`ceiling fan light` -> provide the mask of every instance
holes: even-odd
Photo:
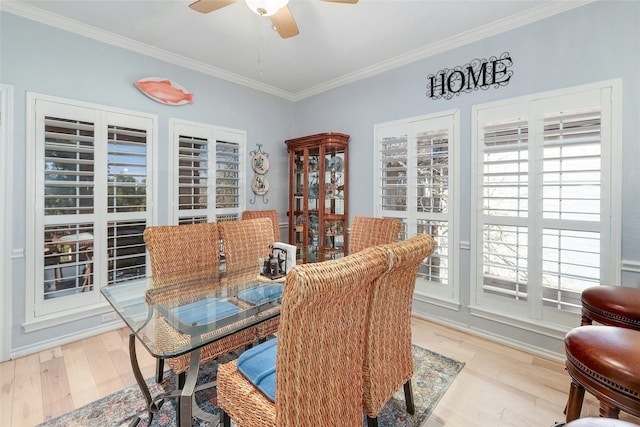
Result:
[[[255,13],[262,16],[270,16],[274,14],[279,10],[288,4],[289,0],[245,0],[249,8]]]

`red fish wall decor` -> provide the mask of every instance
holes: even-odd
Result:
[[[183,105],[189,103],[193,103],[193,94],[188,92],[184,87],[168,79],[159,77],[148,77],[135,82],[136,87],[143,93],[155,101],[168,105]]]

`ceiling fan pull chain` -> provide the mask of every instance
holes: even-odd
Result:
[[[256,61],[258,65],[259,69],[259,77],[261,80],[263,76],[262,57],[262,46],[263,40],[262,29],[262,25],[259,25],[259,33],[258,48],[257,59]]]

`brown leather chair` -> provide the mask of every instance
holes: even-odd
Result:
[[[612,326],[601,326],[585,325],[573,329],[565,336],[566,368],[572,380],[566,412],[566,423],[580,418],[585,389],[594,395],[600,402],[600,416],[607,418],[618,418],[620,410],[640,417],[640,331]]]
[[[585,289],[582,293],[581,297],[582,303],[582,325],[591,325],[594,321],[601,324],[626,328],[640,330],[640,289],[636,288],[616,286],[595,286]]]

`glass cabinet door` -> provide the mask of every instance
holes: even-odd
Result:
[[[320,200],[320,175],[319,171],[320,161],[320,152],[319,148],[310,148],[308,151],[308,196],[307,201],[308,205],[307,216],[307,235],[308,239],[307,252],[307,262],[313,262],[317,261],[319,240],[319,225],[318,220]]]
[[[346,251],[347,205],[346,199],[347,161],[347,151],[348,135],[333,133],[324,133],[285,141],[290,157],[290,170],[289,241],[297,247],[297,262],[304,263],[322,261],[344,256]]]
[[[344,149],[332,148],[325,149],[325,159],[324,163],[325,167],[324,176],[325,198],[324,202],[325,214],[330,215],[342,215],[345,213],[344,198]]]
[[[320,201],[319,196],[319,148],[314,149],[294,151],[294,164],[293,185],[294,191],[293,202],[295,218],[294,237],[293,243],[297,248],[297,258],[303,262],[316,262],[318,254],[319,234],[318,213]]]
[[[323,201],[324,217],[323,232],[324,240],[322,253],[324,259],[333,259],[344,255],[344,221],[343,216],[345,212],[344,187],[345,162],[344,155],[344,148],[340,147],[325,147],[324,152],[324,170],[323,174],[324,184],[324,196]]]
[[[305,196],[306,192],[306,175],[305,171],[306,163],[304,150],[293,152],[293,170],[292,179],[293,193],[292,197],[293,202],[291,215],[293,215],[294,226],[293,239],[290,243],[296,246],[298,262],[306,257],[306,247],[307,243],[306,234],[307,224]]]

